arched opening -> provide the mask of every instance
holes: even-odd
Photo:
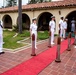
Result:
[[[12,20],[10,16],[9,15],[5,15],[2,20],[3,20],[3,22],[4,28],[8,28],[12,29]]]
[[[22,16],[22,24],[23,28],[28,30],[30,26],[30,20],[29,16],[23,13]]]
[[[67,32],[71,32],[72,25],[71,22],[73,19],[76,21],[76,11],[72,11],[72,12],[68,14],[66,18],[68,19],[68,21]],[[76,25],[75,24],[75,26],[76,26]]]
[[[51,19],[52,14],[48,12],[45,12],[41,14],[38,19],[38,30],[44,31],[45,30],[49,30],[49,23]]]

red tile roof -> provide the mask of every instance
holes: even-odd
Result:
[[[52,8],[56,8],[61,7],[72,6],[76,6],[76,0],[63,0],[65,1],[60,1],[50,2],[46,2],[34,4],[23,5],[22,8],[24,10],[31,10],[34,9],[32,10],[37,9]],[[4,8],[0,9],[0,12],[12,12],[10,11],[14,12],[12,11],[18,11],[18,6],[16,6],[12,7]]]

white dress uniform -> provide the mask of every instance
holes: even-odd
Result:
[[[2,29],[1,24],[3,26],[3,23],[4,22],[0,21],[0,53],[4,51],[2,50],[3,48],[3,28]]]
[[[74,20],[72,20],[71,23],[71,31],[73,31],[74,33],[75,29],[75,25],[76,21]]]
[[[65,20],[63,23],[63,30],[64,28],[63,34],[63,38],[66,38],[65,34],[66,35],[67,26],[67,22]]]
[[[37,39],[37,25],[33,23],[30,25],[31,35],[32,37],[32,34],[35,34],[35,48],[37,49],[36,45]]]
[[[62,37],[64,29],[63,22],[63,20],[61,20],[59,21],[60,27],[60,37]]]
[[[51,34],[51,43],[52,45],[54,41],[54,37],[55,27],[55,21],[51,20],[49,23]]]

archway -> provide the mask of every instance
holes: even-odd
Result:
[[[38,19],[38,30],[43,30],[41,31],[45,30],[49,30],[49,22],[51,19],[52,14],[48,12],[45,12],[41,14],[40,15]]]
[[[4,15],[3,20],[2,18],[3,22],[4,28],[8,28],[12,29],[12,20],[10,16],[8,15]]]
[[[66,18],[68,19],[68,21],[67,32],[71,32],[71,22],[73,18],[76,22],[76,11],[72,11],[72,12],[68,14]]]
[[[22,24],[23,28],[28,30],[30,26],[30,20],[29,16],[23,13],[22,16]]]

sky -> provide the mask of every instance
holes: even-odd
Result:
[[[3,1],[5,1],[7,0],[0,0],[0,7],[1,7],[7,3],[5,2],[4,3],[3,5]],[[22,5],[24,5],[28,3],[28,0],[22,0]],[[57,0],[51,0],[54,1],[59,1]],[[17,1],[18,1],[19,0],[17,0]]]
[[[22,5],[24,5],[28,3],[28,0],[22,0]],[[3,6],[3,1],[7,1],[5,0],[0,0],[0,7]],[[4,2],[4,6],[5,4],[7,2]],[[17,0],[17,1],[18,1],[19,0]]]
[[[26,5],[24,4],[28,3],[28,0],[22,0],[22,5]]]

